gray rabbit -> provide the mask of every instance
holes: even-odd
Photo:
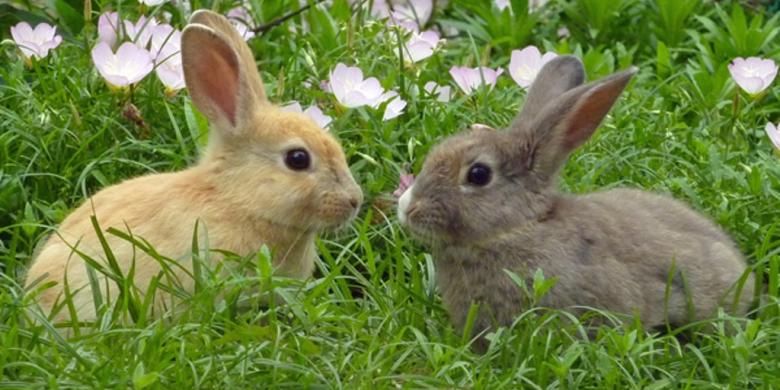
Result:
[[[754,277],[730,238],[717,226],[682,203],[668,197],[633,189],[617,189],[578,196],[557,192],[554,179],[570,152],[585,142],[597,128],[636,71],[636,67],[584,85],[584,70],[578,58],[561,55],[543,67],[531,88],[521,112],[507,130],[499,131],[480,126],[447,138],[430,152],[416,181],[399,199],[399,219],[416,237],[430,245],[436,266],[438,287],[456,328],[463,329],[472,302],[480,305],[473,331],[477,332],[509,324],[529,303],[504,269],[531,283],[535,271],[541,268],[546,278],[557,278],[557,282],[538,304],[542,306],[578,310],[585,306],[627,314],[638,314],[647,329],[668,324],[677,326],[713,315],[719,306],[741,315],[747,311],[753,297]],[[744,274],[745,279],[738,297],[734,295]]]

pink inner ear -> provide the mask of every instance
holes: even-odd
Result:
[[[236,126],[236,115],[239,89],[239,66],[235,55],[230,48],[224,45],[217,45],[209,50],[205,48],[202,53],[203,59],[197,62],[197,68],[198,78],[202,85],[203,93],[216,104],[218,108],[222,111],[233,126]]]
[[[568,150],[572,150],[586,141],[593,133],[610,110],[623,88],[616,89],[605,86],[593,90],[579,101],[574,111],[567,119],[567,127],[563,143],[564,148]]]

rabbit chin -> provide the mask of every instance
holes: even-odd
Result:
[[[323,216],[321,220],[318,224],[317,229],[321,231],[337,231],[345,228],[350,225],[357,215],[358,211],[357,209],[352,211],[336,217],[327,217]]]

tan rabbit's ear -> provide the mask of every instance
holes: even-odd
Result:
[[[536,115],[534,119],[516,130],[522,135],[518,139],[525,143],[524,147],[528,150],[525,163],[529,168],[534,167],[546,174],[553,174],[565,160],[570,152],[580,146],[592,135],[614,104],[638,69],[633,67],[597,81],[571,89],[549,102]]]
[[[194,103],[216,128],[224,133],[236,135],[250,119],[252,111],[259,102],[255,93],[249,86],[246,67],[242,64],[236,51],[224,35],[206,26],[198,24],[190,24],[183,30],[181,51],[183,68],[186,84]]]
[[[524,104],[522,110],[515,120],[514,126],[533,121],[538,114],[544,109],[546,105],[568,91],[582,84],[585,78],[585,74],[583,66],[579,59],[573,56],[567,55],[563,55],[557,57],[546,64],[539,72],[529,90]]]
[[[267,101],[263,82],[258,72],[255,60],[251,50],[246,42],[226,17],[212,11],[204,9],[200,9],[193,13],[188,23],[195,23],[204,25],[222,34],[236,51],[240,62],[245,70],[248,83],[254,92],[259,101],[263,102]]]

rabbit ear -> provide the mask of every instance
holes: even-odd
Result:
[[[594,132],[638,69],[632,66],[627,70],[612,75],[601,80],[577,87],[566,92],[551,101],[539,112],[533,120],[514,130],[522,134],[517,138],[524,142],[526,165],[529,169],[534,168],[547,175],[554,174],[570,152],[585,142]]]
[[[244,69],[246,79],[256,96],[259,102],[263,102],[267,101],[263,82],[258,72],[255,60],[251,50],[244,39],[226,17],[209,10],[201,9],[192,14],[188,23],[195,23],[205,25],[222,34],[236,51],[240,62]]]
[[[578,58],[570,55],[563,55],[555,58],[546,64],[539,72],[531,86],[527,96],[522,110],[515,120],[515,122],[523,122],[532,121],[537,114],[549,103],[568,91],[580,85],[584,82],[585,76],[583,65]]]
[[[183,30],[181,52],[185,82],[194,103],[216,128],[224,133],[236,135],[248,121],[258,102],[258,98],[255,93],[249,86],[246,67],[242,64],[236,51],[224,35],[206,26],[198,24],[190,24]]]

